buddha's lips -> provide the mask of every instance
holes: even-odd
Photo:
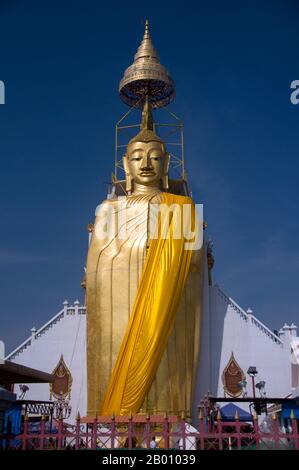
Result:
[[[147,171],[149,172],[145,171],[147,172],[141,172],[140,171],[139,176],[155,176],[156,174],[155,172]]]

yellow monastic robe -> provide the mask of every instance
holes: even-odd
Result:
[[[122,204],[117,200],[105,201],[101,206],[95,222],[95,231],[92,238],[88,255],[86,279],[87,289],[87,327],[88,415],[100,414],[102,404],[127,326],[133,306],[144,265],[148,244],[150,204],[162,202],[163,196],[161,192],[153,196],[131,196],[122,198]],[[198,361],[202,289],[202,259],[201,252],[194,252],[191,267],[177,312],[174,327],[152,384],[142,407],[142,411],[177,413],[184,411],[191,416],[191,404]],[[125,211],[125,220],[115,229],[119,233],[126,228],[126,238],[112,236],[98,237],[96,228],[112,208],[112,212]]]

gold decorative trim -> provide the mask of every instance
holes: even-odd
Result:
[[[242,369],[239,365],[234,356],[233,351],[227,365],[224,369],[222,375],[222,379],[224,390],[224,396],[228,395],[229,397],[233,397],[238,398],[242,393],[242,387],[239,383],[245,379],[245,375]]]
[[[62,354],[56,366],[52,372],[55,378],[53,383],[50,384],[50,400],[52,400],[52,397],[59,399],[64,399],[68,397],[69,401],[71,397],[71,389],[73,381],[72,375],[63,358]],[[58,392],[57,387],[60,387],[59,391]]]

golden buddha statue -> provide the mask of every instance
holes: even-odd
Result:
[[[194,205],[189,197],[169,193],[168,175],[170,158],[165,144],[153,130],[152,109],[162,96],[161,102],[165,103],[165,96],[154,95],[147,83],[147,93],[143,101],[141,131],[129,143],[123,161],[126,178],[126,195],[105,200],[98,208],[88,254],[86,276],[87,330],[88,410],[88,416],[150,412],[184,413],[190,417],[199,355],[203,262],[202,249],[198,248],[192,251],[185,249],[184,242],[192,237],[185,234],[176,239],[173,224],[184,205],[192,205],[192,214],[190,218],[190,235],[194,226]],[[151,238],[152,216],[163,206],[171,210],[171,222],[166,231],[169,236],[164,239],[160,233]],[[154,225],[160,227],[164,224],[162,216],[160,226],[156,217]],[[148,24],[144,40],[149,41]],[[109,230],[108,225],[112,225],[114,230]],[[146,52],[150,49],[147,43]]]

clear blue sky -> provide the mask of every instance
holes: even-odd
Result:
[[[39,327],[60,309],[64,299],[82,299],[80,284],[87,248],[87,224],[93,221],[94,208],[105,196],[107,183],[113,170],[115,121],[127,110],[118,97],[118,83],[125,69],[131,62],[142,37],[146,16],[150,21],[152,37],[162,62],[170,71],[176,83],[177,97],[171,107],[185,122],[186,165],[196,202],[203,202],[209,237],[213,239],[216,262],[213,278],[244,308],[251,307],[259,318],[272,328],[280,327],[285,321],[299,323],[298,288],[299,246],[298,140],[299,107],[290,103],[290,82],[299,78],[299,6],[297,1],[183,1],[120,2],[36,0],[0,0],[0,79],[6,83],[6,104],[0,107],[0,204],[1,222],[0,241],[1,336],[10,351],[29,335],[31,326]]]

